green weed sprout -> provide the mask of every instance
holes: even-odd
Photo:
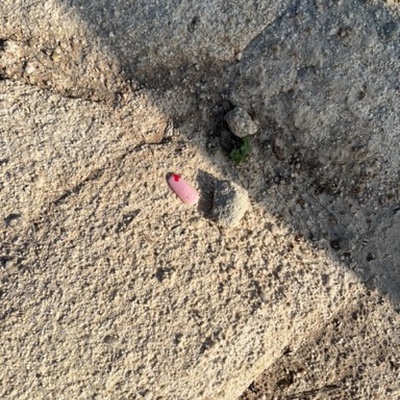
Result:
[[[232,161],[236,164],[240,164],[247,160],[250,154],[251,150],[250,141],[247,135],[241,139],[241,141],[240,145],[235,148],[230,152],[229,156]]]

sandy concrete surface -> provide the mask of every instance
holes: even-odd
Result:
[[[399,117],[397,113],[400,27],[397,2],[326,1],[234,2],[184,2],[32,1],[4,1],[0,8],[0,204],[2,223],[0,234],[0,360],[0,397],[12,399],[236,399],[244,392],[242,399],[373,399],[399,399],[399,198]],[[248,191],[251,207],[237,227],[223,230],[213,218],[213,193],[217,180],[230,180]],[[237,143],[223,117],[238,105],[250,114],[260,129],[250,139],[251,155],[238,166],[228,156]],[[179,172],[201,192],[197,207],[185,207],[168,187],[166,177],[169,172]]]
[[[398,399],[400,395],[399,380],[400,360],[398,350],[400,346],[399,315],[377,292],[365,292],[362,297],[334,316],[324,328],[317,334],[308,338],[298,349],[288,348],[279,360],[256,380],[240,398],[242,400],[296,399],[300,400],[319,399]]]
[[[18,398],[75,398],[84,397],[137,398],[153,395],[157,398],[231,398],[238,395],[248,381],[281,353],[288,341],[297,343],[306,332],[317,330],[341,303],[360,291],[353,278],[339,266],[326,260],[325,253],[311,247],[256,203],[238,230],[228,232],[219,229],[208,217],[206,202],[197,209],[183,206],[166,185],[165,176],[169,171],[184,171],[187,178],[205,190],[221,173],[199,154],[197,149],[176,135],[166,144],[139,144],[120,155],[115,149],[113,159],[95,154],[97,160],[86,163],[84,179],[79,168],[72,169],[67,151],[72,147],[68,124],[48,129],[51,144],[46,146],[45,133],[49,123],[36,126],[41,135],[27,134],[20,152],[7,152],[3,165],[4,175],[2,204],[8,206],[2,231],[3,271],[2,336],[9,339],[2,342],[3,376],[3,396]],[[85,113],[80,113],[81,123],[75,130],[90,136],[97,149],[102,150],[102,130],[94,126],[88,132]],[[3,148],[7,150],[17,141],[18,134],[10,105],[9,129],[4,123]],[[111,133],[105,123],[110,152],[113,142],[123,143],[116,125]],[[6,82],[4,86],[9,100],[12,86],[18,99],[25,87]],[[21,151],[36,145],[40,136],[43,149],[41,153]],[[68,100],[83,109],[91,104],[76,100]],[[55,95],[50,95],[47,102],[41,97],[41,103],[53,105]],[[18,122],[27,128],[29,120],[19,117]],[[25,86],[30,96],[42,93]],[[297,301],[307,296],[308,302]],[[323,277],[330,277],[329,286]]]

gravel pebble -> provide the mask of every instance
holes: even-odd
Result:
[[[239,107],[236,107],[225,115],[224,118],[228,125],[232,133],[237,137],[242,138],[246,136],[255,134],[257,132],[258,128],[257,124],[253,120],[249,114],[243,109]]]
[[[232,228],[238,225],[246,212],[250,207],[250,202],[248,194],[246,190],[234,183],[229,181],[218,181],[215,187],[213,207],[213,214],[220,226],[227,228]]]

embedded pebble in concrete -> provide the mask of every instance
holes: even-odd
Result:
[[[227,228],[232,228],[238,225],[246,212],[250,207],[250,200],[247,191],[235,183],[228,181],[218,181],[215,185],[213,208],[213,214],[220,226]]]
[[[246,136],[255,134],[257,132],[258,128],[257,124],[253,120],[249,114],[243,109],[239,107],[236,107],[225,115],[224,118],[228,125],[232,133],[237,137],[242,138]]]

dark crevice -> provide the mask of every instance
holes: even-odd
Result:
[[[6,39],[2,38],[1,40],[0,38],[0,52],[1,52],[5,51],[6,45],[6,44],[8,41],[8,39]]]

